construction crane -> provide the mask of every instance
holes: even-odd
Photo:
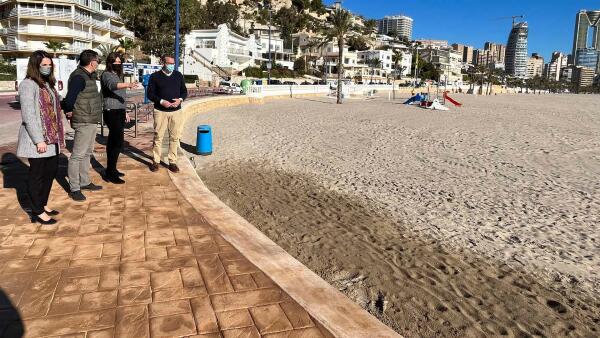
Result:
[[[515,20],[516,18],[520,18],[522,19],[525,17],[522,15],[515,15],[517,16],[502,17],[494,19],[495,20],[499,20],[512,19],[512,25],[514,28]]]

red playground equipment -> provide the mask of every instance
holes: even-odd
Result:
[[[456,101],[447,95],[448,91],[445,91],[443,95],[444,95],[444,99],[447,100],[453,104],[458,107],[461,107],[462,105],[462,104]]]

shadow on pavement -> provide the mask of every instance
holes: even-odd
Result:
[[[180,142],[180,145],[183,150],[187,152],[192,154],[196,154],[196,147],[192,145],[182,142]]]
[[[27,184],[28,176],[29,166],[27,165],[13,153],[6,153],[2,155],[0,168],[3,176],[3,188],[8,189],[15,189],[20,207],[29,215],[31,212],[31,205],[28,193],[28,188]]]
[[[20,338],[24,336],[25,329],[20,315],[18,311],[14,306],[4,291],[0,287],[0,337],[9,338]]]

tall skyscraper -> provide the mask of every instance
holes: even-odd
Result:
[[[580,10],[576,16],[575,28],[572,55],[573,55],[575,65],[591,68],[598,72],[600,71],[600,63],[598,62],[600,58],[600,36],[599,32],[600,24],[600,10],[593,10],[589,11],[585,10]]]
[[[526,22],[521,22],[513,25],[507,42],[505,61],[505,67],[507,74],[517,77],[522,78],[527,78],[528,54],[528,26]]]
[[[382,19],[378,20],[378,31],[380,34],[384,34],[388,35],[392,32],[396,32],[400,36],[405,38],[408,40],[412,40],[413,19],[407,16],[401,15],[397,15],[395,16],[386,16]]]

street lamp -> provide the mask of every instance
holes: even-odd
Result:
[[[176,15],[175,42],[175,70],[178,70],[179,61],[180,39],[179,30],[180,32],[180,7],[179,0],[176,0]]]
[[[264,0],[263,5],[264,8],[267,8],[269,14],[268,35],[268,57],[269,59],[267,64],[268,78],[267,84],[269,85],[271,82],[272,57],[271,46],[271,33],[272,35],[271,26],[272,15],[271,10],[272,12],[271,4],[269,0]]]

